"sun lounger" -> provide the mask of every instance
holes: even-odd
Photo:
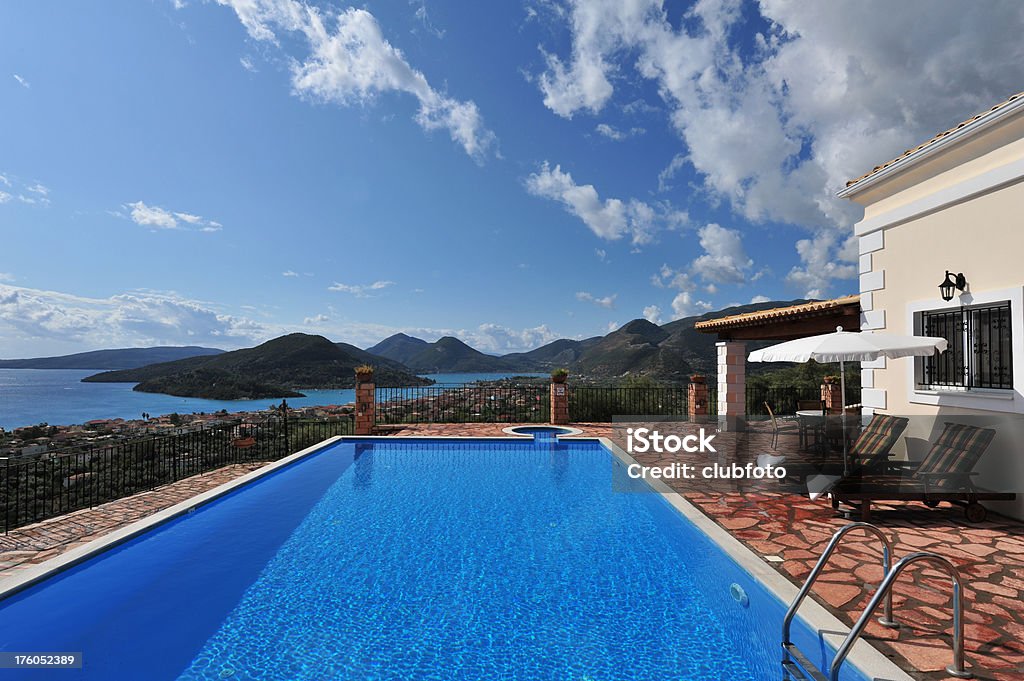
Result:
[[[925,458],[918,464],[888,464],[884,471],[874,468],[859,475],[842,478],[829,490],[835,509],[841,502],[859,509],[862,520],[870,519],[872,501],[920,501],[931,507],[945,501],[964,506],[967,519],[971,522],[983,522],[987,510],[978,502],[986,500],[1012,500],[1017,496],[1013,493],[999,492],[978,488],[973,481],[975,466],[995,436],[995,431],[962,424],[947,423]]]
[[[909,418],[878,414],[874,414],[869,422],[849,447],[848,455],[851,469],[854,473],[886,472],[893,448],[909,423]],[[809,455],[797,458],[789,456],[785,465],[790,478],[801,481],[811,476],[821,474],[837,474],[843,471],[842,451],[838,451],[825,454]]]

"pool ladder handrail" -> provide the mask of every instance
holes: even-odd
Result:
[[[850,651],[863,632],[869,620],[882,598],[891,598],[891,590],[900,573],[913,564],[919,562],[928,562],[943,569],[952,580],[953,620],[953,664],[946,666],[946,672],[957,678],[971,678],[975,675],[964,667],[964,651],[963,594],[962,581],[958,570],[948,559],[935,553],[920,551],[909,554],[899,561],[886,576],[871,600],[837,651],[830,667],[830,681],[838,681],[840,669]]]
[[[872,524],[864,522],[854,522],[844,526],[835,533],[806,579],[802,587],[792,602],[783,620],[782,635],[782,642],[783,646],[791,645],[790,632],[792,622],[800,606],[809,593],[812,587],[839,544],[846,535],[853,530],[862,529],[877,536],[881,541],[883,548],[882,558],[883,578],[890,572],[893,547],[890,540],[881,529]],[[883,625],[894,628],[900,625],[893,620],[891,593],[886,599],[884,618],[879,619]]]
[[[884,626],[895,628],[900,626],[893,616],[892,607],[892,587],[901,572],[916,562],[927,561],[939,566],[951,577],[953,589],[953,663],[945,668],[949,674],[958,678],[972,678],[973,674],[964,668],[963,641],[963,595],[962,582],[958,569],[947,559],[932,552],[915,552],[901,559],[895,566],[891,566],[893,551],[891,540],[877,526],[863,522],[855,522],[845,526],[835,533],[784,616],[782,643],[784,654],[782,665],[785,671],[797,673],[800,678],[806,678],[807,673],[816,681],[838,681],[840,670],[853,646],[859,639],[880,602],[884,599],[885,605],[884,615],[877,620]],[[847,534],[856,529],[862,529],[877,536],[883,544],[883,580],[859,618],[838,649],[826,677],[790,640],[791,624],[799,607],[838,545]],[[800,667],[795,666],[791,658],[795,658]]]
[[[783,666],[786,671],[795,672],[793,661],[794,657],[802,670],[810,674],[817,681],[828,681],[816,667],[792,642],[790,636],[791,625],[799,608],[838,546],[847,534],[855,530],[861,529],[876,536],[882,544],[882,556],[883,578],[890,573],[893,547],[890,539],[881,529],[872,524],[864,522],[852,522],[836,531],[806,579],[799,592],[790,605],[783,620],[782,632]],[[893,619],[891,591],[886,593],[884,616],[878,620],[885,626],[895,628],[900,625]]]

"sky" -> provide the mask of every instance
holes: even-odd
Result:
[[[558,338],[599,336],[638,316],[658,323],[748,302],[841,296],[858,291],[853,226],[862,211],[834,195],[850,179],[1024,88],[1024,4],[1014,1],[971,4],[938,0],[799,2],[782,1],[521,0],[508,2],[245,0],[112,0],[101,5],[39,0],[0,6],[0,358],[31,357],[114,347],[201,345],[233,349],[299,330],[366,347],[399,330],[429,340],[452,334],[487,353],[522,352]]]

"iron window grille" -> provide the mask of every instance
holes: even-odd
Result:
[[[917,383],[919,387],[962,390],[979,389],[1012,389],[1011,309],[1009,301],[983,306],[922,312],[920,318],[923,335],[946,338],[950,346],[944,353],[917,360]]]

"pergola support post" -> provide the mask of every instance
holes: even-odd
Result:
[[[747,353],[745,341],[722,341],[716,343],[717,355],[718,386],[717,391],[719,429],[723,431],[737,431],[745,428],[746,394],[745,371]]]

